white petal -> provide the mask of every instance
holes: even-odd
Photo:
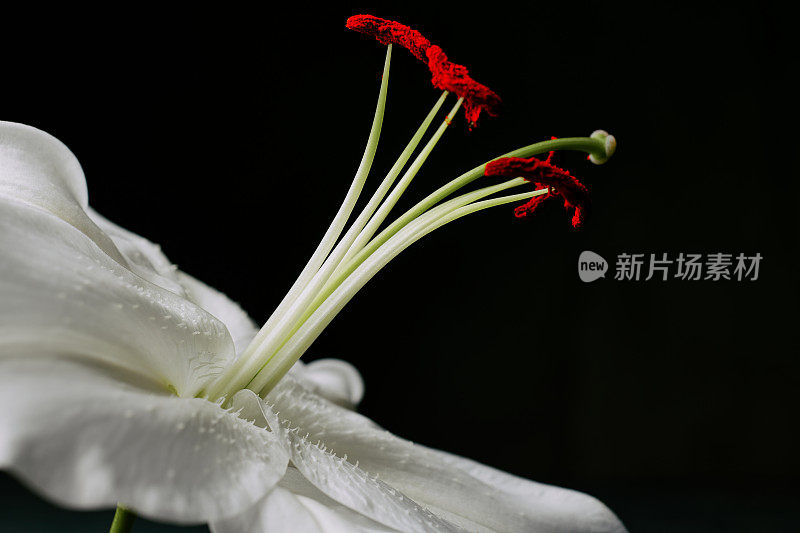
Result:
[[[326,531],[337,531],[337,529],[324,530],[311,509],[307,508],[300,499],[287,490],[276,486],[269,495],[245,512],[224,520],[210,524],[210,530],[214,533],[278,533],[282,532],[305,533],[320,533]],[[346,528],[338,531],[348,531]]]
[[[257,331],[256,326],[239,305],[229,299],[223,294],[178,269],[163,253],[160,246],[115,224],[89,208],[88,213],[92,219],[111,239],[122,254],[133,272],[150,282],[188,299],[204,309],[224,323],[231,334],[236,350],[239,354],[255,335]]]
[[[380,428],[368,419],[331,403],[303,388],[298,382],[286,378],[267,398],[277,410],[299,428],[300,433],[308,432],[310,441],[319,440],[339,455],[347,455],[349,461],[358,461],[359,466],[435,512],[469,530],[496,531],[587,532],[622,532],[625,528],[612,512],[596,499],[578,492],[522,479],[459,457],[405,441]]]
[[[87,208],[87,214],[113,242],[125,259],[130,269],[144,279],[183,297],[186,297],[185,288],[178,282],[177,267],[170,262],[161,250],[160,246],[117,225],[102,216],[91,208]]]
[[[313,444],[296,430],[289,433],[292,442],[291,459],[293,464],[307,480],[332,499],[380,523],[405,532],[451,532],[459,530],[421,507],[397,490],[340,457],[330,452],[321,444]]]
[[[306,385],[325,398],[332,402],[347,408],[352,409],[358,405],[363,397],[364,391],[364,384],[361,376],[354,366],[345,361],[337,359],[320,359],[307,364],[299,375]]]
[[[381,525],[339,504],[322,493],[302,477],[295,468],[289,467],[283,480],[263,499],[245,512],[209,525],[212,533],[279,533],[283,532],[302,533],[389,533],[397,531]]]
[[[258,329],[248,315],[243,311],[239,305],[220,292],[184,273],[179,271],[177,274],[179,283],[184,287],[187,297],[220,320],[227,328],[233,340],[237,354],[241,352],[254,337]]]
[[[382,525],[340,504],[323,493],[306,479],[296,467],[290,465],[283,479],[277,484],[305,501],[312,500],[336,513],[339,519],[344,521],[354,529],[358,531],[373,532],[394,532],[395,530]]]
[[[0,198],[12,199],[47,211],[75,227],[89,237],[109,256],[124,265],[125,261],[109,237],[102,232],[87,214],[88,200],[84,175],[76,158],[63,143],[43,131],[22,124],[0,121]]]
[[[297,429],[289,430],[273,423],[269,426],[278,429],[289,441],[290,459],[302,476],[328,497],[366,517],[386,526],[405,532],[449,532],[460,531],[446,521],[439,518],[422,508],[398,491],[379,480],[366,474],[363,470],[306,439]],[[242,411],[240,415],[247,419],[254,418],[256,425],[267,423],[274,414],[269,406],[249,391],[241,391],[232,398],[233,405]],[[258,408],[263,412],[259,417]]]
[[[131,378],[113,370],[57,358],[6,358],[0,360],[0,467],[9,468],[29,484],[62,505],[83,509],[114,506],[118,501],[147,517],[182,523],[197,523],[216,520],[245,510],[262,498],[284,474],[288,459],[285,446],[275,433],[259,428],[214,404],[201,399],[184,399],[156,393],[130,384]]]
[[[117,365],[149,377],[175,389],[179,395],[192,396],[234,356],[234,347],[225,326],[198,306],[170,292],[145,281],[112,259],[82,232],[48,212],[0,196],[0,351],[0,355],[51,353],[90,358]]]

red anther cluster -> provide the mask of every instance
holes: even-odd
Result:
[[[483,108],[491,116],[496,116],[501,103],[500,97],[488,87],[477,82],[469,76],[467,67],[450,62],[440,46],[433,45],[427,51],[428,65],[433,75],[432,80],[433,85],[437,88],[455,93],[459,96],[464,97],[466,118],[471,127],[475,125]]]
[[[432,43],[419,32],[399,23],[368,15],[354,15],[347,20],[346,28],[372,36],[381,43],[385,45],[392,43],[406,48],[418,59],[424,63],[428,62],[426,54]]]
[[[427,64],[432,74],[432,83],[437,88],[451,92],[464,98],[465,115],[472,128],[477,121],[482,109],[492,116],[496,116],[501,102],[499,96],[490,89],[471,78],[466,67],[449,61],[446,55],[439,46],[433,44],[419,32],[399,23],[367,15],[356,15],[349,18],[346,25],[348,29],[370,35],[383,44],[396,44],[409,50],[417,58]]]
[[[539,188],[550,188],[547,194],[531,198],[527,203],[519,206],[515,210],[515,216],[522,217],[534,212],[545,199],[557,195],[563,197],[566,210],[573,209],[572,225],[577,228],[583,224],[589,204],[589,196],[587,188],[576,178],[567,171],[550,163],[553,151],[546,160],[541,160],[534,157],[529,159],[519,158],[501,158],[487,164],[485,168],[485,175],[511,178],[516,177],[521,177],[533,183]]]

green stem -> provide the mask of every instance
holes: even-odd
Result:
[[[137,516],[131,511],[123,506],[118,504],[116,510],[112,523],[109,530],[109,533],[126,533],[130,532]]]

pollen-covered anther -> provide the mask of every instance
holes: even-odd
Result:
[[[496,116],[502,101],[497,94],[484,85],[477,82],[469,76],[468,69],[462,65],[456,64],[448,60],[447,56],[439,46],[434,45],[427,49],[428,65],[433,75],[432,82],[435,87],[452,92],[465,99],[465,115],[470,127],[474,127],[482,110],[486,110],[490,116]]]
[[[462,65],[451,62],[440,46],[434,45],[418,31],[399,23],[368,15],[354,15],[347,20],[346,28],[372,36],[383,44],[396,44],[407,49],[418,59],[427,64],[432,76],[432,84],[437,88],[451,92],[464,99],[465,115],[470,127],[474,127],[482,110],[486,111],[491,116],[497,116],[502,99],[493,91],[470,77],[468,69]]]
[[[346,28],[372,36],[381,43],[385,45],[396,44],[409,50],[420,61],[427,63],[426,51],[431,47],[431,42],[419,32],[399,23],[369,15],[356,15],[349,18],[346,23]]]
[[[569,172],[550,163],[552,152],[545,161],[533,157],[529,159],[511,157],[498,159],[487,164],[485,168],[485,175],[510,178],[521,177],[533,183],[539,188],[548,188],[549,192],[545,195],[533,197],[526,203],[515,208],[515,216],[523,217],[532,213],[541,205],[543,201],[552,196],[561,196],[564,200],[565,209],[574,209],[574,213],[571,221],[573,226],[577,228],[581,226],[585,220],[589,204],[589,197],[588,190],[576,177],[572,176]]]

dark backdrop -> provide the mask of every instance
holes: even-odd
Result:
[[[633,531],[779,531],[791,529],[799,469],[796,437],[797,348],[796,151],[790,132],[788,72],[797,62],[786,53],[791,32],[786,16],[766,6],[701,8],[670,4],[633,8],[602,2],[504,6],[492,2],[478,9],[455,5],[415,7],[333,6],[318,10],[302,3],[256,11],[225,4],[208,11],[141,6],[86,12],[42,13],[5,22],[17,31],[5,40],[2,119],[23,122],[50,132],[71,147],[85,168],[92,205],[118,223],[159,243],[180,267],[233,297],[259,322],[264,322],[316,245],[357,167],[373,113],[385,48],[343,28],[347,16],[364,11],[414,25],[504,98],[503,113],[470,133],[459,117],[407,193],[402,209],[451,178],[507,150],[553,136],[578,136],[603,127],[618,137],[620,149],[610,163],[599,168],[572,153],[560,161],[589,184],[595,206],[585,229],[574,231],[556,201],[530,220],[516,220],[508,206],[461,220],[408,249],[363,290],[310,349],[305,358],[341,357],[357,365],[367,384],[361,411],[401,436],[478,460],[521,476],[591,492],[608,503]],[[615,281],[612,276],[588,285],[577,279],[577,255],[588,248],[613,261],[618,253],[760,253],[764,258],[756,282]],[[403,50],[395,49],[384,130],[370,185],[387,169],[437,97],[425,68]],[[109,513],[69,513],[49,506],[5,476],[1,481],[3,516],[12,529],[107,528]]]

